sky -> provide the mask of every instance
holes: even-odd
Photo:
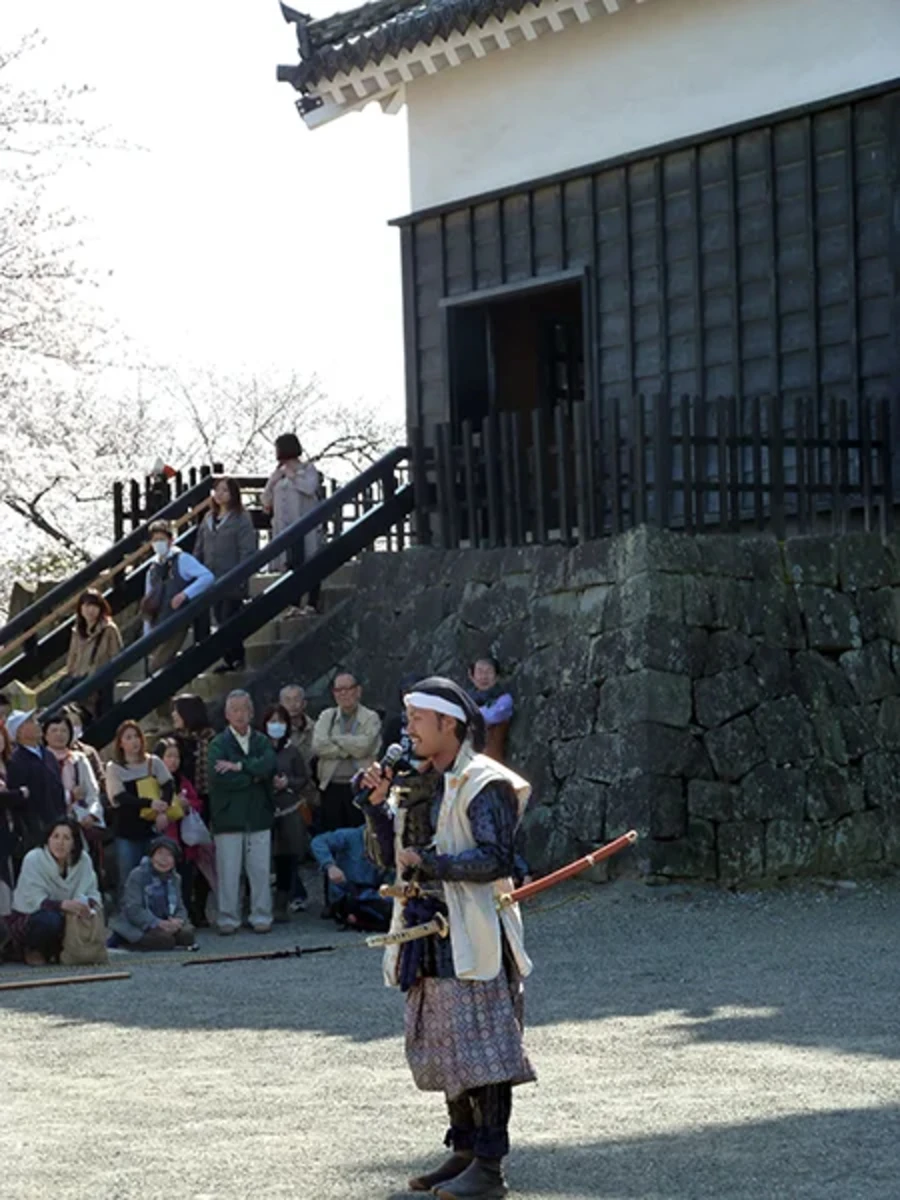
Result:
[[[17,68],[24,83],[39,89],[65,84],[92,88],[78,110],[129,148],[104,151],[88,166],[68,167],[60,185],[69,208],[86,219],[84,257],[104,275],[98,300],[150,364],[235,372],[316,374],[329,394],[344,403],[363,396],[399,419],[403,412],[399,234],[386,223],[409,210],[405,115],[385,116],[377,105],[311,132],[296,113],[294,89],[275,80],[276,65],[297,61],[295,30],[283,21],[277,0],[156,0],[148,6],[113,0],[4,0],[0,46],[6,47],[21,34],[38,28],[48,43]],[[302,7],[319,17],[337,9],[333,0],[317,0]]]

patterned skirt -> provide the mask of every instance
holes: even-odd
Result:
[[[517,1084],[535,1081],[536,1077],[523,1045],[523,987],[518,973],[508,968],[491,981],[468,981],[455,978],[422,977],[406,994],[405,1023],[406,1054],[417,1088],[426,1091],[443,1091],[450,1100],[470,1089],[501,1082]]]

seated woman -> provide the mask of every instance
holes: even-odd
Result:
[[[57,820],[50,826],[43,845],[28,852],[23,860],[12,903],[13,910],[6,922],[10,938],[7,956],[23,960],[29,965],[42,965],[59,960],[64,938],[66,913],[87,921],[102,919],[102,907],[97,878],[77,820],[72,815]]]
[[[182,895],[180,878],[176,868],[180,853],[179,846],[169,837],[158,837],[151,843],[149,854],[130,874],[126,882],[120,910],[110,923],[117,944],[131,950],[148,951],[171,950],[177,947],[188,948],[194,946],[195,932],[189,921]]]

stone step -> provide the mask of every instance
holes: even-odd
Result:
[[[246,649],[246,667],[252,671],[265,667],[283,649],[284,643],[276,641],[265,643],[247,644]]]

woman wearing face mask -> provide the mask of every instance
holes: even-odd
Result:
[[[193,555],[209,569],[217,579],[225,575],[252,555],[258,548],[257,534],[250,516],[244,511],[239,487],[233,478],[224,477],[216,481],[211,494],[212,505],[210,513],[204,518],[198,528]],[[240,610],[248,593],[249,583],[245,582],[233,593],[216,601],[213,610],[216,624],[219,628]],[[244,645],[238,638],[223,653],[223,664],[215,670],[219,673],[244,669]]]
[[[298,876],[299,863],[307,856],[309,848],[308,831],[301,812],[302,792],[309,780],[309,774],[302,754],[290,741],[290,718],[286,709],[279,704],[269,706],[263,717],[263,727],[277,754],[277,772],[274,778],[275,800],[275,817],[273,831],[273,856],[276,885],[273,919],[279,924],[290,920],[291,894],[294,889],[293,909],[304,907],[307,896],[305,888]]]
[[[56,820],[50,827],[43,845],[28,852],[25,857],[13,897],[13,911],[7,920],[11,941],[6,955],[36,966],[58,961],[62,949],[66,915],[71,914],[86,921],[102,918],[102,906],[96,875],[89,855],[86,851],[78,822],[72,816]]]
[[[122,648],[122,638],[106,599],[98,590],[90,589],[81,594],[77,604],[75,621],[72,630],[66,664],[66,673],[59,685],[60,695],[81,683],[84,679],[98,671],[118,654]],[[99,691],[91,697],[85,707],[93,717],[100,715],[106,705]]]
[[[285,434],[276,439],[275,448],[278,465],[266,485],[261,498],[262,508],[272,516],[272,538],[276,537],[286,529],[315,508],[319,502],[323,477],[311,461],[302,461],[303,450],[295,434]],[[297,550],[282,555],[270,563],[270,570],[280,572],[292,569],[301,559]],[[303,559],[308,560],[315,554],[320,544],[321,532],[318,528],[307,533],[303,541]],[[316,586],[309,594],[307,609],[316,612],[320,588]]]

